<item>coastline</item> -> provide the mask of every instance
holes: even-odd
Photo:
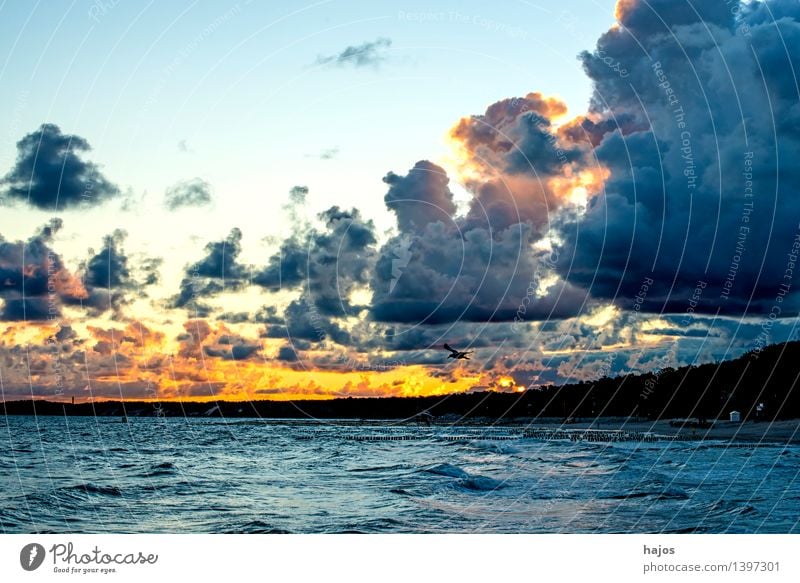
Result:
[[[699,441],[714,440],[747,443],[796,444],[800,443],[800,419],[755,422],[751,421],[741,422],[715,421],[711,428],[700,428],[689,425],[675,425],[676,420],[637,421],[621,421],[610,419],[599,418],[589,422],[580,422],[558,425],[565,430],[620,430],[632,433],[649,432],[660,436],[673,437]]]
[[[340,428],[376,428],[375,439],[381,439],[382,429],[402,430],[410,439],[425,438],[425,428],[449,429],[456,433],[462,428],[474,438],[476,429],[497,427],[513,430],[518,436],[541,439],[607,442],[612,441],[672,441],[692,442],[715,441],[748,444],[800,444],[800,418],[734,422],[726,420],[717,420],[701,425],[694,419],[666,419],[652,420],[642,417],[613,417],[575,418],[565,422],[564,418],[509,414],[504,416],[478,415],[464,415],[452,412],[441,415],[427,415],[422,407],[409,408],[406,416],[398,416],[398,410],[366,408],[356,412],[348,408],[341,410],[313,410],[315,402],[297,402],[289,409],[283,406],[263,410],[250,404],[228,402],[196,403],[156,403],[111,401],[73,405],[48,401],[8,401],[1,404],[4,416],[87,417],[126,421],[133,423],[183,419],[210,420],[225,420],[234,425],[238,423],[301,426],[311,429]],[[277,403],[261,402],[273,406]],[[348,405],[353,401],[343,400]]]

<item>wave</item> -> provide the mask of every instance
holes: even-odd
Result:
[[[347,469],[344,471],[357,473],[364,472],[372,472],[391,471],[403,469],[408,469],[410,466],[406,464],[396,464],[394,465],[378,466],[359,468],[353,468]]]
[[[460,486],[466,489],[476,491],[494,491],[503,487],[504,484],[492,478],[478,475],[474,475],[463,479],[459,481]]]
[[[466,471],[454,465],[447,463],[442,463],[422,470],[425,472],[448,477],[457,478],[466,478],[470,476]]]
[[[73,491],[82,491],[88,494],[97,494],[111,496],[121,496],[122,492],[121,489],[115,486],[106,486],[89,483],[86,483],[64,488],[64,490]]]
[[[165,462],[151,466],[143,475],[147,477],[155,477],[165,475],[171,475],[176,473],[178,469],[176,465],[170,462]]]
[[[519,448],[504,442],[499,441],[476,440],[470,443],[478,449],[485,450],[500,454],[515,454],[520,452]]]
[[[611,500],[622,500],[642,498],[652,498],[656,500],[685,500],[689,498],[688,494],[682,490],[677,488],[656,489],[650,490],[641,490],[618,494],[602,497],[602,499]]]
[[[742,503],[741,501],[729,500],[718,500],[707,507],[709,513],[719,516],[728,516],[747,515],[758,511],[755,507],[747,503]]]
[[[253,520],[240,525],[232,525],[220,531],[224,534],[291,534],[291,531],[280,528],[260,520]]]
[[[422,470],[428,473],[457,479],[456,486],[465,490],[478,491],[493,491],[503,487],[503,483],[499,481],[489,477],[478,475],[473,475],[459,467],[448,463],[442,463]]]

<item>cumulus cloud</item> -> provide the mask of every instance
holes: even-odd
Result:
[[[127,235],[123,230],[117,230],[104,238],[102,249],[90,258],[85,267],[84,282],[90,286],[107,289],[116,289],[128,287],[131,282],[131,275],[128,265],[128,259],[121,247]]]
[[[494,229],[502,229],[524,221],[542,233],[549,228],[556,212],[564,205],[572,202],[575,188],[583,188],[586,196],[591,196],[599,186],[603,169],[593,165],[587,155],[589,149],[586,144],[568,140],[554,130],[553,120],[566,114],[566,106],[558,99],[545,97],[538,93],[530,93],[524,97],[504,99],[490,105],[484,113],[463,118],[451,129],[450,136],[459,152],[466,186],[473,194],[468,215],[470,223]]]
[[[299,235],[294,235],[281,244],[279,252],[272,256],[266,266],[252,277],[252,282],[271,291],[286,290],[300,290],[301,296],[286,307],[282,323],[273,316],[267,326],[266,334],[271,337],[284,337],[315,342],[331,341],[341,344],[350,344],[350,334],[335,320],[359,315],[366,307],[353,301],[353,293],[368,286],[375,260],[376,237],[374,223],[363,219],[358,209],[344,210],[335,205],[318,215],[323,227],[313,227]]]
[[[130,299],[128,294],[137,288],[138,283],[133,279],[128,262],[128,258],[122,247],[127,234],[121,230],[117,230],[104,238],[102,248],[96,252],[90,249],[90,257],[82,267],[83,282],[90,296],[82,303],[100,312],[110,309],[118,309]]]
[[[213,326],[199,317],[186,324],[178,355],[189,360],[208,358],[221,366],[269,355],[284,366],[352,370],[385,362],[426,365],[431,377],[446,383],[458,381],[457,367],[442,368],[441,343],[476,349],[475,362],[458,364],[473,374],[510,374],[516,383],[562,382],[726,358],[761,345],[791,338],[794,331],[786,320],[764,325],[764,314],[798,315],[795,257],[800,256],[800,171],[789,162],[800,156],[800,95],[790,71],[800,69],[800,10],[796,2],[780,0],[742,4],[712,1],[620,0],[616,11],[619,24],[602,35],[595,49],[579,56],[594,89],[589,109],[571,120],[562,101],[533,92],[493,103],[482,113],[462,118],[449,133],[457,153],[457,176],[424,159],[404,173],[386,173],[384,201],[397,224],[380,242],[374,226],[359,210],[332,206],[312,221],[306,220],[307,187],[294,186],[284,209],[294,230],[261,267],[241,264],[241,233],[235,228],[226,239],[207,244],[204,257],[186,267],[180,291],[170,305],[194,309],[194,316],[216,316]],[[55,308],[73,301],[95,306],[94,298],[134,286],[133,267],[124,252],[122,235],[113,233],[82,267],[83,283],[64,271],[59,259],[45,259],[56,222],[25,243],[1,243],[4,319],[45,318],[50,307],[40,280],[42,271],[63,273]],[[254,284],[281,299],[253,314],[233,310],[215,315],[203,299]],[[318,64],[375,66],[384,60],[388,38],[318,59]],[[171,209],[210,202],[209,190],[191,182],[176,185],[165,203]],[[95,329],[91,349],[97,360],[125,351],[126,344]],[[178,373],[189,394],[208,394],[204,376],[185,369]],[[248,321],[264,325],[257,340],[238,335],[224,327]],[[456,178],[473,197],[459,214],[452,190]],[[19,245],[39,250],[23,261]],[[72,342],[70,330],[61,328],[61,342]],[[365,394],[377,388],[348,386]],[[488,376],[479,385],[498,387]]]
[[[384,198],[387,208],[396,214],[399,230],[406,232],[423,231],[428,224],[437,221],[450,222],[456,210],[453,195],[448,186],[449,178],[444,169],[426,160],[422,160],[416,163],[406,176],[401,176],[389,171],[382,181],[390,187]]]
[[[33,396],[91,398],[134,398],[153,397],[158,384],[154,379],[165,363],[165,357],[142,358],[142,351],[147,347],[161,344],[164,335],[136,321],[130,321],[118,328],[88,326],[83,336],[78,336],[71,327],[62,323],[44,343],[20,345],[13,337],[14,329],[10,328],[11,336],[0,335],[0,360],[3,364],[6,397],[29,398]]]
[[[171,307],[182,308],[186,307],[195,311],[197,316],[208,316],[212,310],[202,302],[202,298],[210,298],[223,292],[240,289],[247,284],[249,276],[249,267],[238,262],[238,257],[241,252],[242,231],[235,227],[224,240],[207,243],[205,248],[206,254],[201,260],[187,266],[184,277],[181,282],[179,294],[172,298],[169,303]]]
[[[282,346],[279,350],[277,357],[278,360],[283,362],[290,363],[298,362],[299,358],[297,352],[293,346]]]
[[[380,37],[374,41],[368,41],[359,45],[349,46],[340,52],[336,54],[324,56],[317,56],[316,65],[332,65],[340,67],[351,66],[356,68],[371,67],[376,68],[386,60],[386,51],[391,47],[392,41],[388,38]]]
[[[373,293],[371,314],[375,321],[431,325],[461,321],[483,322],[494,321],[510,321],[520,316],[527,320],[568,317],[577,314],[586,299],[586,294],[566,283],[540,290],[539,281],[551,267],[543,268],[544,252],[533,252],[531,246],[538,238],[530,223],[519,219],[510,224],[505,219],[494,224],[490,217],[481,224],[473,222],[471,217],[454,217],[455,210],[445,171],[430,162],[420,161],[404,177],[391,173],[384,180],[390,187],[384,201],[397,217],[399,234],[389,239],[381,249],[371,283]]]
[[[78,303],[89,297],[86,289],[81,281],[67,269],[60,255],[51,248],[53,236],[62,228],[62,221],[54,218],[27,241],[10,242],[0,237],[0,297],[3,301],[3,308],[0,319],[6,321],[45,321],[59,318],[64,304]]]
[[[168,188],[165,194],[164,205],[168,210],[173,211],[183,208],[209,206],[212,202],[212,189],[209,183],[199,178],[195,178],[187,181],[180,182]]]
[[[103,238],[103,245],[99,250],[89,249],[89,259],[82,263],[78,271],[88,295],[80,304],[96,314],[112,309],[119,315],[122,307],[131,303],[134,299],[147,296],[146,288],[159,282],[159,269],[163,259],[153,257],[145,257],[133,262],[124,249],[124,244],[127,234],[124,230],[118,229]]]
[[[17,159],[15,165],[0,181],[2,192],[11,199],[25,202],[35,208],[51,211],[96,206],[120,194],[119,189],[104,176],[96,164],[83,158],[91,149],[87,140],[77,135],[63,134],[58,126],[53,124],[43,124],[39,129],[23,137],[17,144]]]
[[[565,223],[561,232],[564,243],[559,271],[570,281],[589,290],[594,297],[611,299],[629,310],[647,277],[654,281],[638,307],[645,311],[684,312],[701,281],[705,286],[694,308],[697,312],[758,315],[777,310],[784,316],[797,315],[799,306],[794,276],[788,271],[800,220],[800,205],[795,194],[800,186],[800,169],[787,162],[800,156],[798,89],[791,71],[800,67],[800,5],[793,2],[722,3],[709,0],[694,2],[623,0],[616,10],[621,26],[612,28],[599,39],[596,51],[580,56],[594,87],[589,130],[605,129],[601,138],[595,131],[593,156],[610,171],[602,192],[593,198],[585,214]],[[792,291],[780,291],[781,284],[788,284]]]

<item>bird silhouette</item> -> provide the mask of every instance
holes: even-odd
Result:
[[[444,345],[444,349],[451,351],[447,358],[462,359],[468,360],[470,359],[469,355],[473,352],[475,352],[471,350],[467,351],[460,351],[456,350],[451,347],[446,343]]]

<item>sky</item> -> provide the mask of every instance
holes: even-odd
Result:
[[[796,337],[798,300],[795,264],[800,247],[798,188],[800,9],[795,1],[567,0],[560,2],[338,2],[294,3],[89,0],[38,2],[0,1],[0,208],[0,386],[3,399],[282,399],[441,394],[488,390],[515,391],[727,359]],[[473,350],[471,360],[449,360],[442,344]]]

